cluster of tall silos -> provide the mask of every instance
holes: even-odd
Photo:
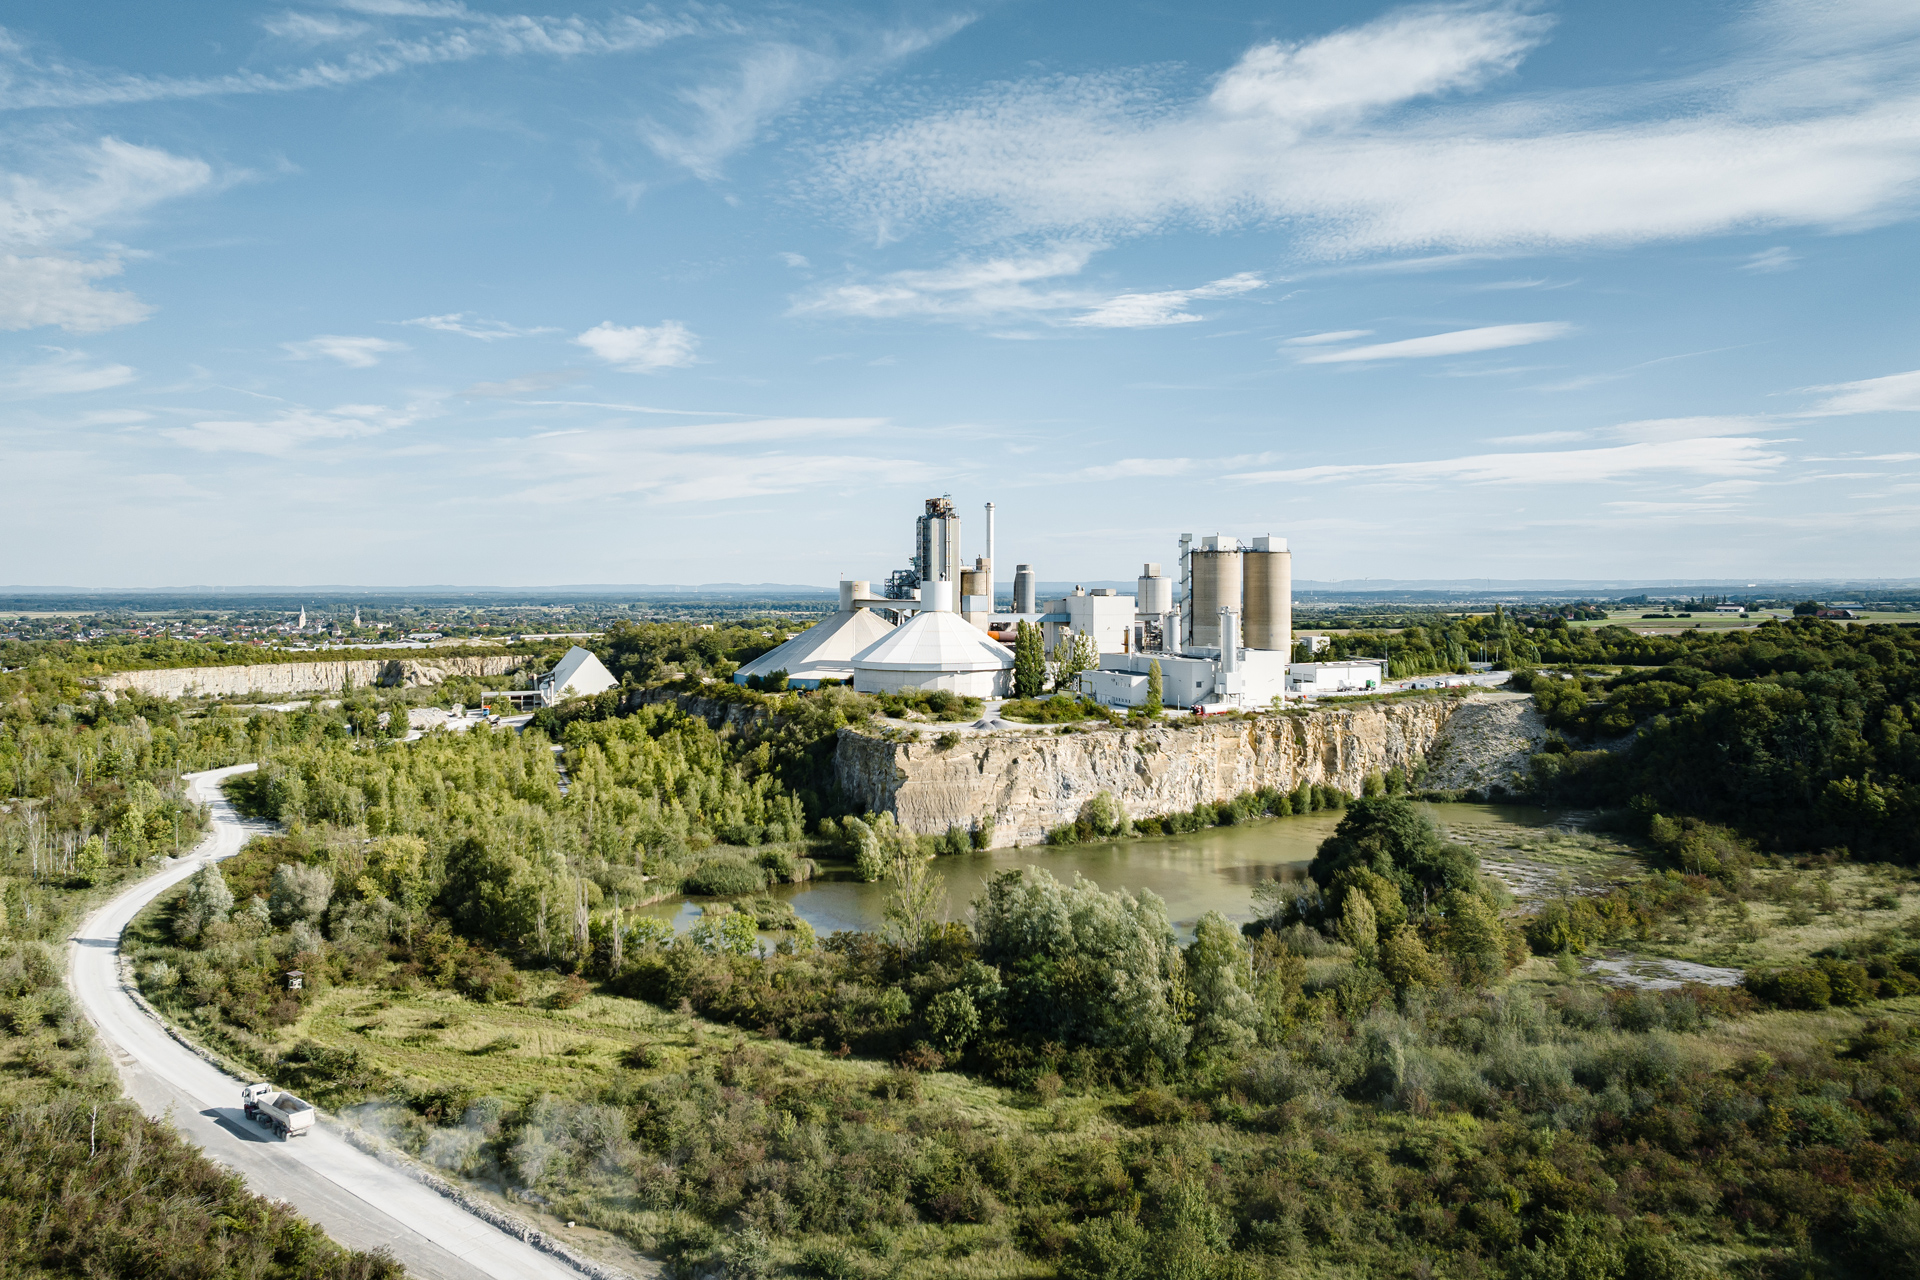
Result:
[[[1257,537],[1244,546],[1234,536],[1208,535],[1195,546],[1192,534],[1181,537],[1183,597],[1182,612],[1182,641],[1192,648],[1223,648],[1222,609],[1231,610],[1239,633],[1239,643],[1248,649],[1291,651],[1291,555],[1284,538]]]

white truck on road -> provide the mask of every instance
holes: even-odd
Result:
[[[265,1082],[245,1086],[242,1093],[245,1114],[253,1122],[271,1128],[283,1139],[302,1135],[313,1127],[317,1114],[312,1105]]]

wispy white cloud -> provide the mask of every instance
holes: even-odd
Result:
[[[1756,438],[1705,437],[1577,450],[1482,454],[1457,458],[1370,464],[1343,464],[1243,473],[1229,477],[1247,482],[1313,484],[1344,482],[1430,487],[1457,484],[1502,485],[1587,484],[1639,476],[1686,474],[1739,477],[1773,474],[1789,460],[1784,454],[1769,451],[1770,442]]]
[[[1318,346],[1345,342],[1372,335],[1376,331],[1369,329],[1353,329],[1318,333],[1287,339],[1283,345],[1292,346]]]
[[[92,282],[120,274],[123,265],[114,255],[91,261],[56,255],[23,257],[0,254],[0,329],[17,330],[54,324],[73,333],[90,333],[136,323],[152,315],[153,308],[128,291],[97,289]]]
[[[576,336],[573,341],[591,351],[601,359],[624,371],[644,373],[689,366],[696,362],[697,337],[678,320],[665,320],[660,325],[623,327],[606,322]]]
[[[156,76],[87,67],[43,54],[0,30],[0,109],[67,108],[343,87],[422,66],[493,57],[539,56],[561,58],[612,55],[650,49],[703,28],[694,18],[620,14],[599,23],[578,17],[558,18],[478,13],[458,4],[369,3],[341,6],[375,18],[435,20],[444,25],[421,33],[393,26],[350,33],[343,23],[339,35],[324,38],[358,40],[360,46],[344,50],[335,58],[267,71],[239,70],[215,76]],[[269,24],[268,31],[300,44],[312,44],[335,20],[324,16],[283,18]]]
[[[1574,326],[1565,322],[1542,322],[1481,327],[1332,351],[1320,351],[1298,357],[1301,364],[1318,364],[1454,356],[1521,346],[1561,338],[1572,332]]]
[[[284,458],[316,443],[357,440],[375,436],[414,423],[422,415],[414,409],[394,411],[378,405],[346,405],[325,412],[293,407],[264,419],[207,419],[181,427],[162,429],[158,434],[181,445],[206,453],[239,453]]]
[[[1764,417],[1749,415],[1702,415],[1675,418],[1636,420],[1611,426],[1599,433],[1614,439],[1644,443],[1657,443],[1725,436],[1755,436],[1780,429],[1779,424]]]
[[[31,364],[19,365],[0,371],[0,395],[10,399],[27,400],[54,395],[74,394],[108,389],[131,382],[137,376],[134,369],[124,364],[91,362],[84,352],[46,347],[47,357]]]
[[[1105,328],[1146,328],[1195,322],[1205,318],[1187,309],[1195,300],[1224,299],[1266,287],[1267,281],[1257,273],[1243,272],[1188,289],[1103,295],[1086,287],[1051,284],[1082,273],[1098,246],[1087,244],[1063,244],[1036,251],[960,261],[938,269],[895,271],[872,283],[856,282],[825,286],[795,300],[789,314],[832,314],[872,319],[915,318],[960,321],[1028,319],[1066,327]]]
[[[1914,27],[1899,4],[1769,5],[1767,26],[1735,29],[1732,55],[1721,66],[1676,82],[1565,90],[1487,104],[1471,95],[1509,73],[1547,35],[1548,21],[1525,6],[1451,5],[1406,9],[1313,41],[1255,45],[1205,93],[1182,101],[1143,72],[1018,83],[828,148],[814,174],[814,193],[888,237],[955,216],[979,222],[988,233],[1115,238],[1182,223],[1204,226],[1286,225],[1303,253],[1330,258],[1383,253],[1528,250],[1557,245],[1621,244],[1771,227],[1861,228],[1909,215],[1920,174],[1920,91],[1911,79]]]
[[[6,169],[0,169],[0,329],[15,330],[54,324],[75,333],[94,332],[143,321],[153,309],[130,292],[100,289],[93,282],[121,274],[122,254],[111,251],[91,257],[82,246],[105,231],[125,227],[159,203],[203,190],[214,183],[212,168],[203,162],[107,136],[91,144],[42,147],[16,145]]]
[[[815,32],[815,44],[766,39],[749,45],[733,57],[721,72],[677,92],[681,119],[667,122],[650,116],[639,122],[640,136],[659,156],[708,180],[719,178],[725,160],[751,143],[765,127],[800,102],[843,80],[868,74],[942,42],[974,21],[963,13],[923,27],[902,27],[872,35],[854,35],[849,48],[835,48],[826,31]]]
[[[419,317],[400,322],[406,325],[453,333],[489,342],[502,339],[558,331],[549,327],[519,327],[500,321],[483,318],[470,313],[461,312],[443,315]]]
[[[1225,298],[1266,287],[1267,282],[1256,273],[1240,273],[1193,289],[1145,293],[1126,293],[1110,298],[1084,313],[1066,320],[1068,325],[1103,328],[1142,328],[1196,322],[1204,318],[1188,311],[1187,307],[1195,300]]]
[[[1777,246],[1750,255],[1742,265],[1741,270],[1756,273],[1774,273],[1790,270],[1799,260],[1798,256],[1785,246]]]
[[[311,339],[297,342],[286,342],[279,345],[297,359],[329,358],[349,367],[364,368],[376,366],[383,355],[408,350],[405,344],[375,337],[342,335],[318,335]]]
[[[1803,415],[1812,417],[1839,416],[1879,412],[1920,412],[1920,369],[1867,380],[1804,388],[1805,391],[1830,393],[1825,399]]]
[[[317,14],[288,10],[261,20],[261,27],[271,35],[285,41],[312,45],[350,40],[366,34],[372,29],[368,24],[334,14]]]
[[[873,319],[916,317],[947,319],[973,319],[1066,311],[1094,305],[1096,298],[1084,290],[1036,290],[1032,285],[1075,275],[1084,268],[1095,250],[1088,245],[1065,245],[1038,252],[967,261],[936,269],[893,272],[875,283],[850,283],[825,287],[795,301],[789,314],[831,314]]]

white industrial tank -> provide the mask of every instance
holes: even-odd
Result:
[[[1137,581],[1136,610],[1139,615],[1156,618],[1172,611],[1173,581],[1161,575],[1161,566],[1156,563],[1146,563]]]

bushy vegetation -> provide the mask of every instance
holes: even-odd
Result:
[[[1047,844],[1070,845],[1129,837],[1186,834],[1212,827],[1236,825],[1266,817],[1280,817],[1346,807],[1354,798],[1336,787],[1303,782],[1292,791],[1265,788],[1219,803],[1198,803],[1190,810],[1131,819],[1110,792],[1100,792],[1083,804],[1074,822],[1048,831]],[[1405,789],[1403,777],[1395,770],[1392,785],[1396,794]],[[1368,785],[1387,786],[1380,778],[1371,778]]]
[[[1674,641],[1666,664],[1596,682],[1540,676],[1531,680],[1539,709],[1565,738],[1533,761],[1533,787],[1543,798],[1563,802],[1623,805],[1640,796],[1648,807],[1736,825],[1775,848],[1845,847],[1860,855],[1920,863],[1920,630],[1906,627],[1848,627],[1802,618],[1734,633],[1688,633]],[[1578,750],[1581,742],[1636,734],[1625,751]]]
[[[1697,827],[1680,835],[1726,850],[1727,876],[1661,871],[1601,896],[1570,895],[1516,924],[1474,860],[1410,803],[1381,791],[1352,801],[1304,880],[1262,887],[1269,915],[1245,933],[1211,916],[1182,944],[1157,899],[1060,882],[1040,869],[1003,874],[974,905],[969,924],[939,924],[926,853],[913,840],[876,836],[895,898],[881,932],[757,945],[751,916],[734,912],[696,938],[630,930],[617,962],[602,940],[591,973],[611,973],[582,1029],[610,1018],[609,994],[648,1001],[652,1032],[572,1089],[493,1096],[480,1079],[451,1088],[373,1063],[368,1047],[272,1046],[276,1071],[339,1106],[375,1100],[382,1125],[425,1159],[532,1194],[697,1272],[816,1275],[1293,1276],[1305,1268],[1402,1276],[1851,1275],[1900,1265],[1919,1216],[1912,1200],[1920,1141],[1907,1100],[1920,1085],[1920,1048],[1906,1022],[1864,1023],[1838,1036],[1739,1030],[1759,1014],[1766,990],[1609,991],[1576,981],[1516,980],[1532,949],[1551,954],[1649,934],[1737,900],[1747,871],[1736,837]],[[379,963],[357,975],[324,956],[325,978],[375,990],[467,990],[388,927]],[[265,893],[266,930],[289,939],[298,923],[274,925],[272,864],[290,850],[261,846],[230,867],[233,898]],[[1873,953],[1818,958],[1813,967],[1908,973],[1898,937]],[[326,952],[351,952],[355,910],[329,904]],[[520,1037],[494,1034],[465,1055],[511,1052]],[[700,1035],[701,1020],[739,1028],[716,1043]],[[297,886],[282,885],[288,921],[301,911]]]
[[[1427,614],[1392,619],[1398,629],[1374,628],[1368,619],[1352,619],[1353,629],[1324,637],[1328,644],[1317,653],[1310,653],[1304,642],[1295,645],[1294,661],[1338,661],[1353,658],[1388,658],[1390,680],[1441,672],[1467,672],[1472,661],[1488,661],[1503,669],[1532,665],[1542,661],[1542,652],[1528,627],[1511,617],[1498,604],[1491,614],[1457,617]]]
[[[1045,698],[1012,699],[1002,704],[999,715],[1010,720],[1047,724],[1072,723],[1090,719],[1110,721],[1115,718],[1107,709],[1091,699],[1061,693]]]
[[[8,1277],[137,1276],[247,1280],[390,1280],[403,1274],[391,1258],[343,1250],[281,1203],[250,1194],[239,1177],[218,1167],[165,1123],[153,1121],[120,1097],[117,1076],[93,1043],[92,1031],[64,984],[56,945],[92,895],[63,885],[44,885],[28,899],[33,909],[0,921],[0,1274]],[[104,871],[102,890],[128,872]]]

